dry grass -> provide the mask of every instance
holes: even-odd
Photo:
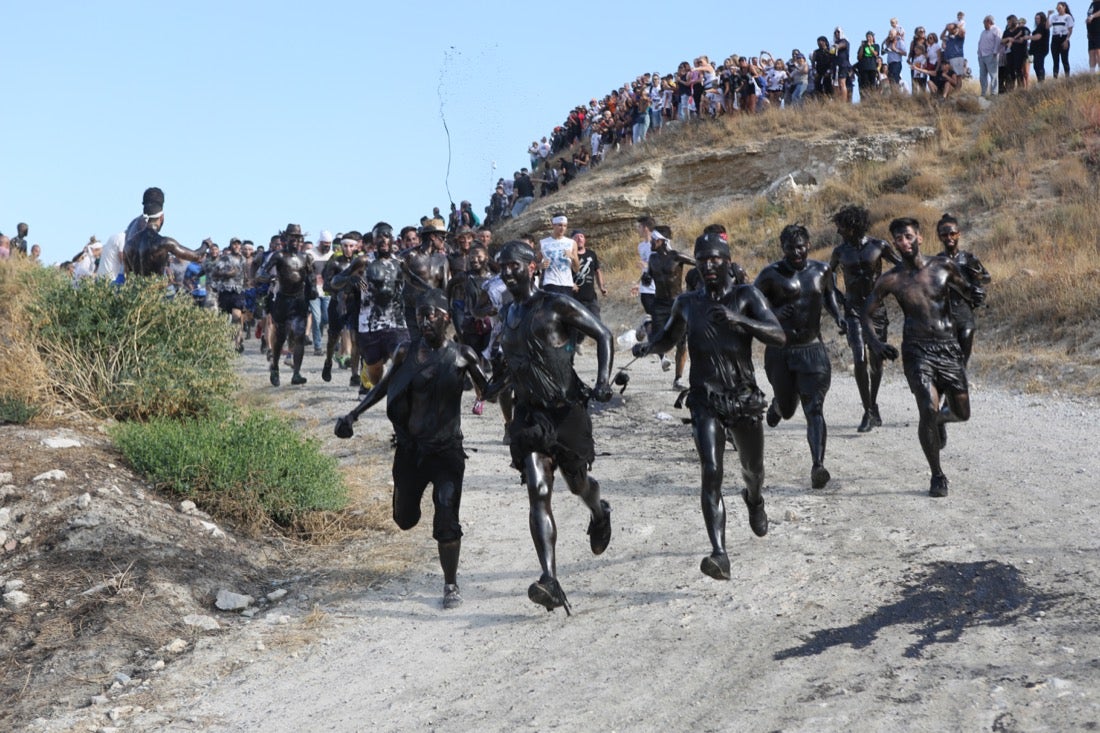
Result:
[[[802,110],[774,110],[752,117],[738,115],[666,129],[653,143],[607,161],[598,175],[614,175],[620,156],[625,164],[642,156],[669,156],[710,147],[720,149],[783,136],[803,138],[871,134],[922,125],[935,127],[935,136],[899,160],[850,164],[841,175],[822,181],[809,199],[772,205],[760,196],[748,202],[735,202],[701,220],[685,217],[672,220],[679,248],[688,250],[696,232],[715,221],[727,226],[735,258],[752,273],[779,256],[777,234],[788,223],[801,222],[811,230],[817,258],[825,257],[838,240],[830,218],[839,207],[852,202],[869,207],[873,236],[887,237],[887,222],[898,216],[914,216],[923,224],[927,252],[940,250],[932,228],[944,210],[955,214],[964,225],[963,247],[977,252],[993,274],[989,305],[980,315],[982,332],[999,336],[980,340],[986,367],[1032,389],[1058,388],[1097,395],[1098,379],[1075,372],[1100,359],[1100,339],[1093,336],[1092,320],[1100,294],[1096,216],[1100,203],[1100,83],[1084,74],[1000,96],[988,109],[976,99],[976,85],[968,81],[961,95],[945,103],[928,98],[888,97],[869,99],[855,108],[834,100],[812,101]],[[626,289],[638,278],[634,242],[607,243],[599,250],[608,283]],[[1020,357],[1013,344],[1027,344],[1026,377],[1009,368]],[[1070,379],[1056,376],[1069,368]]]
[[[53,411],[46,409],[56,405],[48,386],[51,382],[46,366],[35,345],[33,325],[26,309],[33,280],[37,266],[24,259],[0,260],[0,342],[3,346],[4,359],[0,359],[0,401],[24,405],[29,412],[41,416]]]

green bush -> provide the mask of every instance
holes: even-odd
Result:
[[[235,356],[229,345],[228,325],[217,312],[196,308],[190,299],[174,300],[166,299],[164,279],[134,277],[118,288],[101,279],[86,278],[75,288],[66,278],[40,278],[39,288],[27,309],[38,329],[37,344],[56,390],[78,407],[98,415],[123,420],[144,420],[156,417],[184,417],[205,415],[234,394],[239,383],[232,367]]]
[[[27,423],[35,417],[39,412],[38,408],[17,397],[13,397],[4,395],[0,395],[0,424],[10,423],[19,424],[23,424]]]
[[[166,491],[191,499],[204,508],[257,526],[257,511],[281,526],[291,526],[307,512],[344,509],[348,498],[336,459],[321,452],[318,441],[303,437],[286,419],[259,411],[233,412],[227,409],[203,418],[180,420],[157,418],[145,423],[120,423],[111,430],[113,439],[131,465]]]

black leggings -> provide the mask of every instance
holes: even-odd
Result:
[[[1033,67],[1037,81],[1044,81],[1046,76],[1045,65],[1046,54],[1038,54],[1033,56]]]
[[[1051,43],[1052,67],[1053,77],[1057,78],[1059,74],[1059,63],[1060,59],[1067,77],[1070,73],[1069,56],[1069,50],[1068,46],[1069,38],[1065,36],[1051,36]]]

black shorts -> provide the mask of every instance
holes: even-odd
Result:
[[[246,310],[246,299],[244,293],[237,291],[219,291],[217,300],[219,308],[221,312],[229,313],[233,310]]]
[[[864,328],[861,317],[857,315],[844,315],[847,328],[847,341],[853,353],[862,354],[866,352],[867,334]],[[885,310],[880,310],[871,319],[874,332],[883,343],[887,342],[888,326],[888,317]]]
[[[466,456],[460,444],[441,450],[433,450],[430,455],[425,455],[414,445],[398,445],[394,457],[392,471],[394,486],[392,498],[394,522],[401,528],[408,529],[416,525],[421,517],[421,499],[429,481],[433,486],[432,498],[434,507],[433,538],[438,542],[454,542],[463,535],[459,515]]]
[[[831,385],[831,365],[825,344],[820,341],[816,341],[809,344],[784,347],[766,346],[764,360],[765,370],[770,382],[774,385],[782,381],[788,381],[789,375],[793,375],[793,381],[799,395],[825,395]]]
[[[915,394],[922,394],[932,387],[942,394],[968,394],[968,381],[964,366],[961,347],[956,339],[947,340],[903,340],[901,352],[904,372],[911,390]]]
[[[408,332],[404,329],[387,329],[373,332],[358,332],[357,337],[357,343],[360,357],[365,364],[371,365],[383,362],[391,358],[400,344],[409,339]]]
[[[271,315],[273,320],[277,323],[284,323],[292,318],[306,318],[309,314],[308,301],[299,295],[297,296],[285,296],[281,294],[276,294],[273,299],[271,305]]]
[[[692,387],[687,394],[686,404],[692,413],[693,422],[701,415],[716,418],[727,430],[759,424],[769,403],[763,393],[754,383],[722,392],[704,387]]]
[[[595,456],[591,422],[585,401],[579,401],[573,404],[546,408],[517,403],[514,409],[514,417],[509,427],[510,449],[513,467],[523,472],[526,456],[532,453],[539,453],[551,457],[558,468],[565,474],[575,476],[591,467]]]

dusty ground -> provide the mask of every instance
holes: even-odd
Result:
[[[378,577],[367,543],[328,553],[217,536],[127,475],[100,433],[85,431],[79,455],[35,447],[38,465],[13,465],[7,446],[36,446],[39,433],[3,427],[0,470],[15,474],[1,504],[41,524],[35,539],[0,557],[0,581],[21,577],[32,602],[21,612],[3,611],[5,717],[33,731],[134,730],[148,731],[455,730],[923,730],[1062,731],[1100,728],[1100,533],[1098,529],[1100,451],[1092,437],[1100,413],[1095,403],[1022,395],[976,382],[970,423],[951,427],[944,466],[952,482],[948,499],[928,498],[928,473],[916,439],[914,402],[894,364],[880,394],[884,427],[857,435],[858,399],[849,373],[837,369],[828,402],[830,486],[812,492],[802,417],[767,431],[769,536],[758,540],[747,528],[735,453],[727,453],[728,546],[735,564],[731,583],[715,582],[698,572],[699,559],[709,550],[699,511],[698,470],[688,428],[672,405],[671,378],[650,359],[635,364],[627,393],[594,413],[598,476],[613,507],[614,535],[607,554],[593,558],[587,548],[585,511],[562,486],[557,493],[559,573],[575,609],[572,618],[531,605],[524,592],[539,573],[527,529],[527,498],[509,464],[496,409],[466,419],[468,461],[463,508],[466,535],[460,575],[465,605],[445,614],[429,523],[399,536],[380,536],[379,551],[397,557],[408,547],[409,572]],[[381,406],[363,416],[351,442],[329,441],[332,419],[354,403],[343,371],[327,386],[319,378],[320,360],[307,356],[307,386],[266,388],[264,364],[252,341],[242,366],[254,399],[299,412],[305,428],[348,461],[360,450],[380,454],[389,430]],[[213,609],[214,593],[229,587],[258,597],[284,587],[287,597],[258,604],[252,619]],[[181,622],[187,613],[215,616],[222,629],[202,632]],[[71,481],[29,483],[38,472],[61,467]],[[105,521],[91,529],[72,519],[97,510]],[[46,491],[66,498],[35,510],[33,500]],[[578,363],[590,380],[595,359],[588,353]],[[78,539],[108,523],[110,537]],[[126,623],[141,625],[142,636],[128,637]],[[90,509],[76,503],[84,491],[91,493]]]

